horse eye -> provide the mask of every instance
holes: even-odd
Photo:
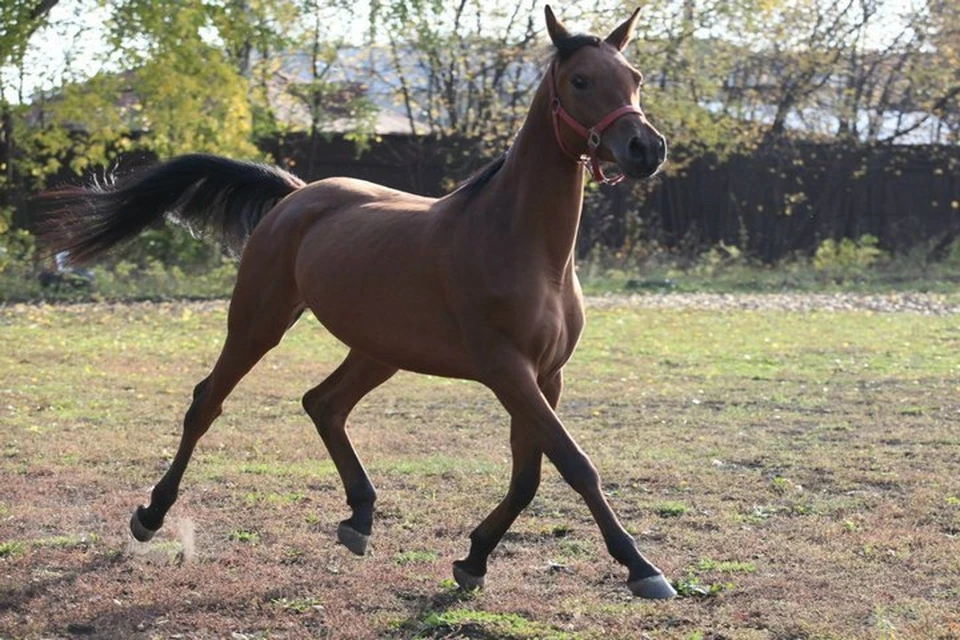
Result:
[[[586,89],[589,83],[584,77],[578,75],[574,75],[571,79],[571,83],[575,89],[581,90]]]

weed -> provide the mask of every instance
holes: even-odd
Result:
[[[394,561],[399,565],[403,565],[417,563],[428,563],[436,560],[438,556],[435,552],[427,550],[409,550],[398,553],[394,556]]]
[[[81,548],[86,549],[99,541],[100,537],[95,534],[85,534],[83,535],[70,535],[56,536],[36,539],[32,541],[32,545],[38,547],[48,547],[69,549],[72,548]]]
[[[861,530],[861,524],[855,520],[851,519],[845,519],[842,523],[842,527],[845,532],[851,533],[856,532]]]
[[[514,613],[497,613],[467,609],[452,609],[445,611],[428,611],[419,618],[418,623],[419,627],[415,637],[423,638],[441,633],[446,636],[465,637],[484,637],[514,639],[561,640],[575,640],[576,634],[562,632]]]
[[[719,561],[708,558],[701,558],[695,566],[696,570],[701,571],[713,571],[727,573],[751,573],[755,572],[757,568],[755,564],[751,562],[735,561]]]
[[[667,501],[657,504],[654,508],[655,513],[662,518],[678,517],[684,515],[688,509],[683,503],[674,501]]]
[[[312,597],[292,598],[281,597],[271,600],[271,604],[276,606],[285,611],[289,611],[298,614],[313,610],[322,611],[323,607],[320,600]]]
[[[241,529],[236,529],[229,534],[229,539],[238,542],[252,544],[257,544],[260,540],[260,534],[254,531],[250,531]]]
[[[25,544],[19,541],[9,541],[0,543],[0,558],[12,557],[24,553],[26,546]]]
[[[710,584],[702,584],[697,576],[692,572],[688,572],[686,577],[673,581],[673,586],[679,597],[695,597],[700,598],[711,597],[715,597],[726,591],[731,591],[734,587],[733,583],[727,582],[718,582]]]
[[[792,483],[785,478],[780,476],[775,476],[771,481],[771,487],[774,492],[782,495],[792,488]]]
[[[561,555],[568,557],[586,557],[595,555],[596,551],[594,547],[591,543],[584,541],[580,541],[567,538],[562,538],[557,543],[557,548]]]

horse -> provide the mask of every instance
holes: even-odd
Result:
[[[347,434],[347,416],[361,399],[400,370],[476,381],[489,388],[509,415],[512,471],[506,496],[472,532],[467,556],[453,563],[454,579],[465,590],[484,586],[489,555],[538,490],[544,455],[585,502],[602,534],[608,553],[628,570],[627,585],[636,597],[662,600],[677,595],[661,571],[641,553],[603,494],[597,469],[557,417],[565,367],[581,335],[585,308],[573,261],[587,172],[603,183],[654,176],[666,160],[666,142],[638,105],[643,77],[621,54],[632,36],[639,9],[605,37],[570,33],[548,5],[545,10],[547,32],[555,49],[522,126],[507,152],[443,198],[425,198],[357,179],[331,178],[308,183],[277,167],[200,154],[183,155],[107,183],[59,188],[45,194],[51,220],[40,238],[55,251],[66,251],[74,264],[86,263],[166,217],[199,232],[216,232],[223,247],[241,254],[223,347],[209,375],[195,386],[174,460],[152,490],[149,505],[136,507],[129,526],[137,541],[150,541],[175,501],[194,447],[220,414],[228,394],[307,309],[350,350],[341,364],[301,400],[339,472],[351,515],[337,526],[337,540],[357,555],[365,554],[372,531],[376,492]],[[620,175],[606,177],[600,162],[618,164]]]

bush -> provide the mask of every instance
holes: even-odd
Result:
[[[878,247],[878,239],[874,236],[866,234],[855,240],[844,238],[838,241],[831,239],[824,240],[817,249],[813,258],[813,268],[826,279],[839,284],[849,280],[862,278],[868,270],[882,260],[888,257],[886,253]]]

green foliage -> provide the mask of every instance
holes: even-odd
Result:
[[[702,572],[711,571],[725,573],[754,573],[757,569],[755,564],[751,562],[735,561],[719,561],[709,558],[701,558],[695,566],[696,570]]]
[[[241,529],[236,529],[230,533],[229,538],[232,541],[250,544],[257,544],[260,540],[260,536],[258,532]]]
[[[427,550],[410,550],[397,553],[394,557],[394,561],[399,565],[422,563],[427,563],[432,562],[438,558],[436,552]]]
[[[0,275],[14,270],[21,265],[30,261],[35,253],[35,244],[32,235],[22,229],[12,228],[11,221],[13,211],[11,207],[0,208]]]
[[[839,241],[831,239],[824,240],[817,249],[813,257],[813,267],[827,278],[839,282],[861,276],[864,272],[886,256],[885,252],[878,247],[878,239],[874,236],[866,234],[855,240],[844,238]]]
[[[655,513],[662,518],[678,517],[685,514],[688,509],[683,503],[674,501],[667,501],[657,504],[654,508]]]
[[[0,559],[19,555],[25,552],[26,546],[25,544],[19,541],[8,541],[4,542],[0,542]]]
[[[552,640],[575,639],[576,635],[559,631],[541,623],[535,622],[515,613],[500,613],[466,609],[452,609],[444,611],[428,611],[419,618],[419,628],[414,638],[434,637],[439,633],[444,633],[443,637],[479,634],[485,638],[489,633],[498,638]]]

